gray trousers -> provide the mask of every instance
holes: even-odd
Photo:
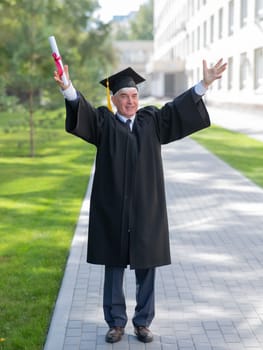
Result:
[[[104,293],[103,302],[104,318],[110,328],[116,326],[125,327],[128,319],[126,311],[126,306],[123,285],[124,268],[107,267],[105,265]],[[134,314],[132,321],[134,326],[142,326],[149,327],[154,317],[155,311],[154,289],[155,279],[155,268],[149,269],[135,269],[136,285],[136,305]]]

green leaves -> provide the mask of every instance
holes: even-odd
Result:
[[[66,0],[7,0],[1,1],[0,10],[0,54],[1,58],[0,73],[0,87],[1,95],[0,110],[10,110],[10,103],[16,105],[16,101],[28,109],[28,120],[30,143],[30,155],[35,156],[35,111],[42,106],[48,107],[55,104],[54,94],[58,89],[53,79],[53,72],[55,68],[48,40],[49,35],[55,35],[64,62],[70,65],[71,78],[80,91],[86,89],[91,103],[99,102],[104,96],[99,93],[98,74],[104,75],[113,60],[113,55],[107,54],[113,51],[111,42],[108,38],[109,34],[109,28],[98,20],[93,18],[92,14],[98,5],[96,0],[80,0],[76,1]],[[62,101],[58,94],[57,102],[61,105]],[[105,64],[107,56],[107,65]]]
[[[91,0],[80,0],[76,1],[66,0],[6,0],[1,2],[0,11],[1,20],[0,25],[0,48],[1,62],[0,73],[5,84],[5,88],[9,94],[17,96],[21,102],[27,103],[25,96],[31,91],[33,96],[40,96],[44,90],[51,91],[50,99],[56,87],[52,79],[54,67],[48,40],[49,35],[55,35],[65,62],[70,64],[75,71],[76,78],[82,80],[89,80],[90,70],[93,75],[93,67],[87,64],[88,58],[99,62],[103,58],[107,56],[107,52],[111,51],[111,44],[108,39],[109,33],[107,26],[91,16],[98,7],[97,1]],[[91,88],[91,100],[94,98]],[[107,60],[111,61],[111,55]],[[85,63],[85,69],[82,68]]]
[[[149,0],[145,4],[141,5],[139,10],[137,14],[130,21],[129,27],[122,27],[122,24],[114,24],[115,28],[116,36],[115,34],[117,40],[153,40],[153,0]]]

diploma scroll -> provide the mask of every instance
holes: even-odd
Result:
[[[54,59],[55,64],[57,68],[57,71],[63,82],[66,87],[69,83],[69,82],[65,74],[61,56],[60,55],[57,45],[56,40],[54,36],[50,36],[49,38],[49,42],[51,47],[52,52],[52,56]]]

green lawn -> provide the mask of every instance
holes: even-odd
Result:
[[[17,122],[22,119],[20,114],[0,114],[0,197],[0,230],[1,234],[0,247],[0,350],[38,350],[42,349],[51,315],[63,275],[65,265],[83,197],[85,192],[95,153],[94,147],[64,132],[64,109],[51,113],[38,113],[37,120],[41,126],[36,133],[36,158],[28,158],[28,130]],[[256,183],[263,187],[263,143],[242,135],[214,126],[192,136],[195,139]],[[8,126],[10,119],[13,123],[11,128]]]
[[[201,144],[223,160],[242,173],[248,178],[263,188],[263,142],[258,141],[240,133],[230,131],[214,125],[211,127],[193,135],[192,138]]]
[[[1,234],[0,247],[0,338],[6,339],[0,343],[0,349],[7,350],[38,350],[42,349],[51,315],[60,284],[83,197],[86,189],[92,164],[94,159],[95,148],[64,132],[64,120],[56,112],[53,119],[51,114],[46,115],[51,121],[52,129],[46,123],[45,128],[38,128],[36,140],[36,158],[28,158],[28,131],[20,127],[14,132],[5,133],[7,123],[10,118],[19,120],[20,115],[1,115],[0,140],[0,197],[0,230]]]

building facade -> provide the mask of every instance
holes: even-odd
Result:
[[[146,73],[146,66],[147,62],[151,59],[153,52],[153,42],[145,40],[136,40],[132,41],[115,41],[114,44],[119,60],[118,61],[118,66],[116,70],[120,71],[130,66],[139,74],[145,78],[147,82],[141,83],[138,87],[140,92],[140,96],[144,97],[151,95],[151,74]]]
[[[221,56],[228,64],[228,69],[224,77],[212,86],[207,98],[212,102],[221,102],[236,104],[258,105],[263,106],[263,0],[154,0],[154,32],[153,55],[147,66],[147,71],[151,76],[152,89],[151,94],[158,97],[174,96],[199,81],[202,77],[202,59],[206,59],[209,65],[215,63]]]

